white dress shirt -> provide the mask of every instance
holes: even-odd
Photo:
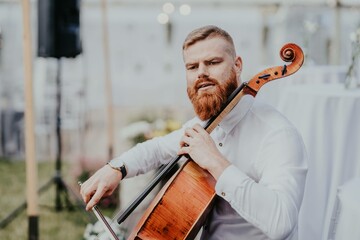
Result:
[[[252,96],[246,95],[240,101],[215,129],[211,134],[220,151],[232,164],[224,170],[216,183],[215,190],[217,194],[216,203],[203,228],[202,239],[210,240],[255,239],[297,239],[297,227],[298,215],[302,200],[307,170],[307,156],[301,137],[293,126],[278,112],[270,106],[256,102]],[[179,143],[185,128],[192,127],[195,123],[206,124],[197,118],[186,122],[182,128],[163,137],[158,137],[138,145],[111,161],[115,165],[125,164],[128,172],[127,178],[146,172],[172,160],[176,155],[179,148]]]

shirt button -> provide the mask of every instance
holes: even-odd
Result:
[[[225,194],[227,193],[223,192],[220,194],[225,197],[227,195]]]
[[[219,143],[219,146],[222,147],[224,145],[221,143]]]

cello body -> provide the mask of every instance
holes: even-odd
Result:
[[[204,170],[191,160],[187,160],[177,172],[162,189],[154,199],[144,214],[128,239],[144,240],[147,239],[162,239],[166,240],[173,239],[194,239],[205,221],[205,218],[209,212],[215,196],[215,180],[208,172]]]

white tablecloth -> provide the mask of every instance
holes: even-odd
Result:
[[[309,168],[302,207],[300,212],[299,225],[299,240],[315,240],[326,239],[329,231],[329,227],[336,197],[337,188],[347,181],[355,176],[360,176],[360,89],[354,90],[345,90],[342,84],[332,84],[312,85],[306,84],[286,87],[280,92],[278,105],[277,107],[297,128],[302,135],[306,146],[309,157]]]
[[[346,183],[340,187],[339,186],[336,202],[332,216],[331,221],[328,238],[330,240],[356,239],[360,239],[360,229],[359,225],[360,221],[360,178],[355,178]]]

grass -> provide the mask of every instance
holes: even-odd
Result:
[[[49,188],[41,194],[39,196],[39,239],[45,240],[50,239],[52,240],[63,239],[69,240],[82,239],[83,233],[87,224],[91,222],[92,215],[84,211],[82,207],[78,207],[71,211],[67,210],[65,202],[63,204],[65,208],[61,211],[55,211],[55,184],[51,184]],[[25,161],[11,161],[0,158],[0,221],[10,214],[15,208],[25,201],[26,197],[26,186]],[[13,240],[28,239],[28,217],[25,209],[4,228],[0,230],[0,239]],[[54,176],[55,163],[50,161],[44,162],[38,164],[38,180],[39,186],[43,186],[47,182]],[[64,163],[62,172],[67,183],[69,178],[66,174],[70,166]],[[71,199],[75,205],[75,199],[73,196]]]

